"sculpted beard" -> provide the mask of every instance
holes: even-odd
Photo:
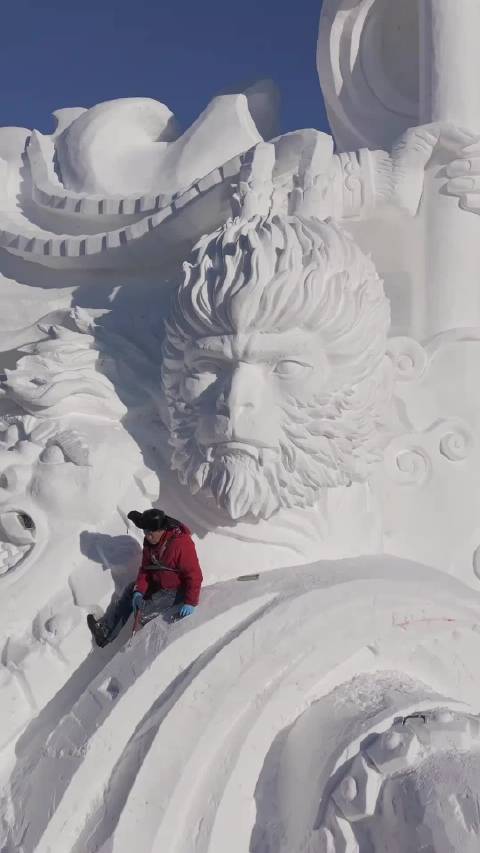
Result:
[[[325,417],[325,402],[300,410],[294,398],[284,401],[282,408],[283,420],[282,435],[278,450],[263,450],[252,446],[248,449],[232,448],[225,446],[203,448],[198,445],[194,433],[200,412],[191,406],[176,410],[176,436],[183,439],[173,452],[172,463],[181,480],[194,493],[204,488],[211,493],[217,505],[225,510],[231,518],[236,520],[246,516],[256,518],[268,518],[282,507],[311,506],[317,501],[319,488],[350,484],[353,479],[357,479],[360,458],[356,458],[355,448],[362,444],[366,425],[363,417],[356,421],[352,412],[341,414],[335,419]]]

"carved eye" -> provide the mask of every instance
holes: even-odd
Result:
[[[52,437],[48,439],[47,443],[39,458],[41,462],[52,464],[60,464],[64,462],[71,462],[78,466],[90,466],[90,460],[89,450],[86,438],[80,433],[75,430],[67,430],[69,429],[55,433]]]
[[[202,364],[196,364],[191,370],[189,375],[184,378],[183,383],[183,393],[186,400],[194,400],[216,385],[220,371],[217,369],[217,365],[208,368]]]
[[[18,516],[19,521],[23,527],[27,530],[35,530],[35,525],[32,519],[28,514],[24,513],[19,513]]]
[[[184,386],[186,393],[195,396],[200,392],[202,392],[215,383],[221,375],[223,366],[220,362],[204,359],[199,359],[194,362],[191,368],[189,376],[187,376],[184,382]]]
[[[39,458],[41,462],[49,464],[63,464],[66,460],[65,456],[62,450],[58,445],[54,444],[50,444],[43,450]]]
[[[205,359],[201,359],[196,361],[193,367],[192,372],[194,376],[202,376],[202,374],[209,374],[217,376],[222,372],[222,366],[219,362]]]
[[[312,369],[311,365],[292,360],[282,360],[277,363],[274,369],[274,374],[281,378],[287,379],[291,379],[299,377]]]

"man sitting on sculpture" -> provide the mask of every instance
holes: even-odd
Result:
[[[141,627],[161,613],[166,619],[184,618],[193,614],[198,603],[203,577],[192,538],[187,527],[158,509],[151,509],[143,512],[131,511],[127,517],[145,533],[142,560],[136,581],[125,588],[119,600],[112,604],[102,618],[97,620],[92,613],[87,616],[87,623],[97,645],[103,647],[114,640],[133,612]]]

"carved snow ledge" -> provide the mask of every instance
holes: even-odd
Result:
[[[211,188],[226,178],[238,173],[240,166],[240,157],[236,156],[222,166],[215,169],[189,187],[172,195],[164,194],[157,194],[134,196],[101,196],[78,193],[65,189],[57,178],[54,166],[54,147],[49,138],[34,130],[27,145],[27,154],[33,182],[32,196],[35,202],[41,206],[73,214],[80,214],[85,216],[132,215],[164,210],[181,200],[183,207],[187,202],[185,197],[190,193],[192,198]]]
[[[245,157],[252,156],[247,153],[236,156],[201,179],[185,190],[172,196],[170,202],[155,213],[121,228],[90,235],[58,236],[45,231],[38,234],[24,234],[7,230],[0,230],[0,247],[14,254],[21,255],[40,262],[46,258],[76,258],[101,255],[115,249],[133,243],[159,227],[189,205],[225,182],[231,185],[239,174]],[[152,210],[160,196],[146,196],[136,200],[144,210]],[[118,212],[118,207],[116,211],[111,209],[103,211],[110,214]],[[118,199],[119,203],[127,200]]]

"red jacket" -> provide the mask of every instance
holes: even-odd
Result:
[[[201,585],[203,578],[194,543],[189,530],[186,526],[180,524],[176,528],[164,531],[159,543],[153,546],[144,540],[142,561],[134,589],[144,594],[150,594],[161,589],[181,589],[184,602],[194,606],[198,604]],[[148,567],[158,563],[168,568],[160,568],[156,570]]]

